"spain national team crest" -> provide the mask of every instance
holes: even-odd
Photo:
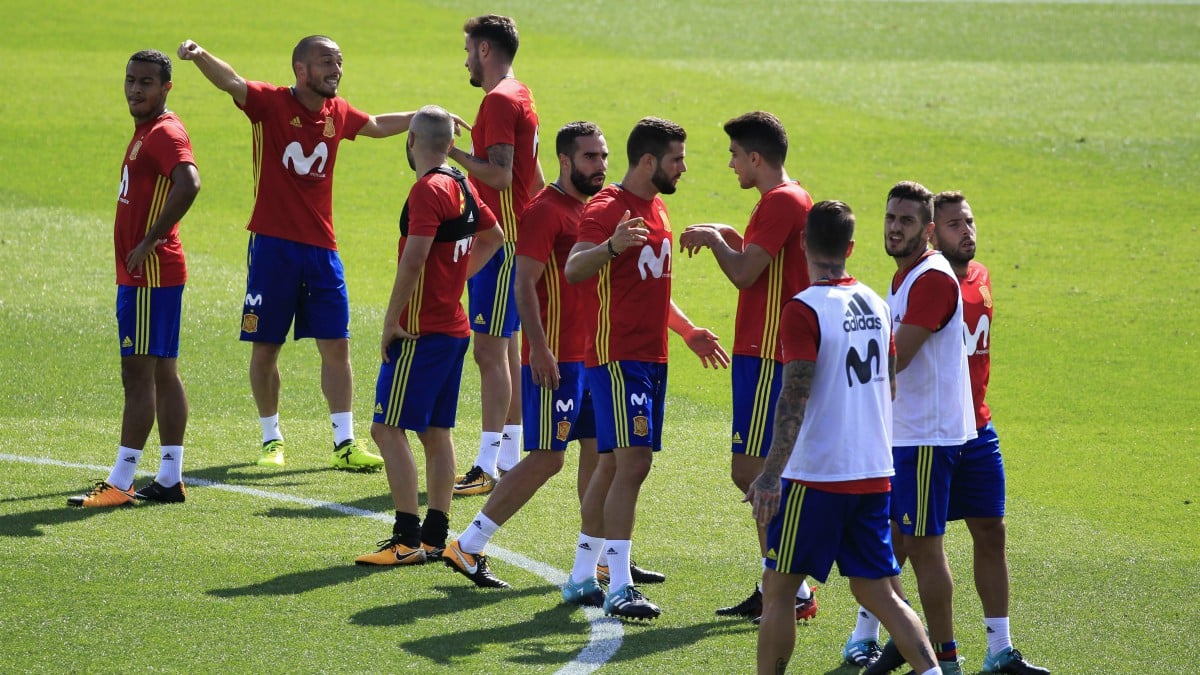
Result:
[[[648,418],[645,416],[635,416],[633,419],[633,433],[635,436],[644,437],[649,435],[649,431]]]
[[[256,333],[258,328],[258,316],[254,314],[243,314],[242,331],[248,333]]]
[[[990,291],[990,289],[986,286],[980,286],[979,291],[983,301],[985,307],[991,309],[993,305],[992,297]]]
[[[136,160],[142,146],[142,141],[140,138],[133,146],[130,151],[129,156],[130,161]]]
[[[568,441],[571,427],[571,422],[563,420],[556,423],[556,437],[558,441],[564,442]]]
[[[658,213],[660,217],[666,232],[671,232],[671,227],[669,219],[666,210],[660,207],[658,210]]]
[[[334,121],[332,117],[327,116],[325,120],[325,124],[323,132],[323,136],[327,138],[332,138],[335,136],[336,132]]]

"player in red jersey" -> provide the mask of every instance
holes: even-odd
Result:
[[[124,402],[120,445],[113,468],[106,480],[98,481],[88,493],[67,499],[72,506],[106,507],[130,504],[136,499],[181,503],[185,497],[182,475],[183,441],[188,413],[185,391],[177,369],[182,294],[187,277],[183,249],[178,235],[180,219],[186,214],[201,186],[188,135],[179,117],[166,109],[167,94],[172,88],[172,64],[168,56],[154,49],[134,53],[127,63],[123,90],[136,128],[124,154],[114,227],[118,320]],[[159,428],[161,459],[158,474],[147,486],[134,492],[133,482],[137,465],[156,419]]]
[[[485,15],[469,19],[464,25],[466,62],[471,84],[485,91],[472,131],[471,153],[455,147],[449,155],[466,170],[482,199],[500,219],[505,235],[505,246],[469,283],[469,314],[474,337],[474,358],[479,368],[482,415],[482,435],[476,460],[469,471],[456,483],[455,495],[483,494],[491,490],[498,472],[510,469],[520,458],[522,423],[520,387],[520,354],[515,336],[520,327],[513,288],[518,222],[531,198],[545,185],[538,159],[538,115],[530,89],[514,77],[512,65],[520,44],[516,24],[509,16]]]
[[[802,237],[813,199],[799,183],[789,178],[785,166],[788,144],[786,129],[773,114],[756,110],[730,120],[723,126],[730,139],[730,164],[742,189],[756,188],[761,195],[743,235],[727,224],[704,224],[689,226],[680,236],[681,249],[692,255],[703,247],[711,249],[723,273],[739,289],[732,364],[733,412],[731,478],[743,496],[760,473],[771,445],[775,406],[779,395],[783,367],[779,331],[783,303],[810,285]],[[762,610],[761,586],[757,586],[750,596],[736,605],[717,609],[718,616],[746,616],[756,621]],[[799,586],[796,604],[797,619],[808,619],[816,614],[816,600],[806,581]],[[765,526],[758,525],[759,554],[765,570],[767,549]]]
[[[1031,664],[1013,647],[1009,625],[1009,574],[1006,556],[1005,473],[999,442],[985,398],[990,376],[990,338],[993,314],[993,303],[989,272],[985,266],[974,260],[976,249],[976,223],[971,207],[961,192],[945,190],[934,197],[934,245],[942,252],[958,279],[962,295],[964,327],[976,428],[979,437],[964,444],[953,491],[962,495],[952,499],[951,519],[963,518],[974,542],[974,579],[982,606],[988,646],[982,672],[1011,673],[1033,675],[1048,673],[1047,669]]]
[[[584,488],[597,463],[596,443],[590,411],[585,411],[583,372],[584,332],[578,320],[578,288],[567,283],[562,273],[569,253],[576,242],[580,217],[588,199],[603,187],[607,168],[608,147],[599,127],[589,122],[572,122],[559,129],[555,141],[560,170],[557,179],[534,197],[521,219],[522,236],[516,247],[516,271],[515,290],[525,336],[522,346],[522,386],[525,448],[528,454],[500,481],[459,539],[449,545],[444,556],[445,563],[482,587],[508,586],[489,571],[484,549],[498,530],[563,466],[565,451],[570,440],[580,441],[578,484],[584,523],[601,516],[602,503],[582,501]],[[604,599],[592,569],[586,572],[592,584],[563,592],[568,603],[598,605]]]
[[[368,115],[336,95],[343,71],[340,47],[327,36],[308,36],[299,41],[291,56],[296,85],[286,88],[243,79],[231,66],[188,39],[178,49],[179,58],[192,61],[217,88],[228,93],[252,123],[255,202],[249,225],[248,276],[240,339],[252,343],[249,376],[262,430],[260,465],[283,465],[283,436],[279,424],[280,373],[277,359],[294,319],[294,339],[314,337],[321,359],[321,386],[330,410],[334,447],[329,463],[337,469],[380,469],[383,459],[358,447],[354,440],[352,407],[353,381],[349,353],[349,303],[342,264],[337,249],[332,216],[333,172],[340,140],[354,140],[359,134],[380,139],[407,131],[413,112]]]
[[[379,551],[356,558],[357,564],[384,565],[411,565],[439,558],[446,544],[454,471],[454,450],[450,431],[455,422],[462,365],[471,332],[460,301],[468,276],[476,272],[501,246],[503,235],[493,214],[474,194],[463,174],[445,163],[456,126],[450,114],[438,106],[425,106],[413,117],[407,147],[410,164],[418,176],[401,213],[397,272],[385,316],[380,347],[382,362],[377,380],[375,411],[372,434],[386,461],[385,468],[396,513],[392,537],[381,542]],[[418,518],[419,497],[416,465],[407,434],[410,429],[418,435],[425,453],[428,508],[423,523]]]
[[[598,469],[587,489],[605,492],[602,545],[610,560],[610,591],[603,604],[606,615],[653,620],[661,612],[633,586],[630,567],[630,548],[638,495],[651,466],[653,452],[660,449],[667,378],[667,328],[679,332],[707,366],[728,366],[728,357],[711,332],[695,327],[671,301],[671,230],[666,208],[659,194],[673,194],[684,170],[686,132],[678,124],[650,116],[637,122],[627,142],[628,170],[622,182],[602,189],[585,208],[576,245],[572,248],[565,271],[569,282],[584,283],[582,289],[587,346],[585,353],[586,378],[595,406],[599,451],[613,454],[611,474]],[[602,552],[596,549],[591,568]]]

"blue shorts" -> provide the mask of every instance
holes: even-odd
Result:
[[[520,328],[519,319],[513,287],[515,274],[515,244],[506,240],[502,247],[467,283],[470,326],[474,332],[509,338]]]
[[[743,355],[734,355],[732,359],[733,422],[732,431],[732,453],[756,457],[767,457],[773,436],[774,411],[781,387],[783,366],[775,360]]]
[[[294,338],[336,339],[349,337],[349,304],[342,263],[337,251],[260,234],[251,234],[247,254],[248,274],[241,329],[241,341],[283,344],[295,319]]]
[[[958,446],[904,446],[892,448],[896,474],[893,480],[892,519],[896,521],[904,534],[915,536],[935,536],[944,534],[947,521],[970,517],[990,517],[1003,516],[1005,483],[998,438],[990,424],[980,431],[980,437]]]
[[[583,366],[580,362],[558,363],[560,382],[558,389],[551,390],[540,387],[534,383],[531,368],[523,364],[521,385],[524,450],[542,450],[564,451],[572,437],[572,431],[582,408],[583,384]]]
[[[586,375],[581,372],[581,379],[584,383],[579,412],[577,419],[571,431],[569,440],[576,441],[596,438],[596,426],[594,404],[590,390],[586,385]]]
[[[463,363],[470,338],[431,333],[414,340],[396,340],[388,348],[389,363],[382,363],[377,380],[373,422],[423,433],[428,427],[453,428],[455,423]]]
[[[767,527],[767,567],[780,573],[808,575],[824,584],[835,561],[841,576],[871,579],[880,579],[897,576],[901,572],[893,553],[889,520],[889,493],[859,494],[843,494],[828,492],[783,479],[780,509]]]
[[[587,385],[593,397],[599,452],[611,452],[614,448],[633,447],[649,447],[655,451],[661,450],[662,428],[667,386],[667,364],[632,361],[613,361],[605,365],[585,368]]]
[[[144,355],[173,359],[178,357],[183,285],[167,287],[146,287],[117,285],[116,314],[121,357]]]

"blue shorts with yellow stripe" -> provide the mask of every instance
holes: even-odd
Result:
[[[732,359],[732,388],[733,416],[731,449],[733,453],[756,457],[767,457],[773,436],[774,412],[781,388],[783,365],[774,360],[744,355],[734,355]]]
[[[173,359],[178,357],[181,316],[182,295],[185,287],[181,285],[168,287],[147,287],[119,285],[117,289],[116,306],[120,351],[122,357],[145,355]]]
[[[662,430],[667,384],[667,364],[635,361],[612,361],[605,365],[586,368],[586,381],[593,398],[598,446],[598,452],[611,452],[614,448],[633,447],[649,447],[656,452],[661,449]]]
[[[430,333],[413,340],[396,340],[388,348],[389,362],[381,364],[377,380],[373,422],[423,433],[428,427],[453,428],[455,424],[463,362],[469,343],[469,338]]]
[[[893,553],[889,520],[889,493],[845,494],[824,491],[789,480],[783,480],[780,509],[767,527],[767,547],[766,566],[780,573],[807,575],[824,584],[835,561],[841,576],[871,579],[880,579],[897,575],[901,572]]]
[[[474,332],[509,338],[520,328],[514,288],[515,266],[515,244],[506,240],[501,248],[467,283],[469,316],[471,327]]]
[[[998,439],[990,423],[979,431],[979,437],[959,446],[902,446],[892,448],[896,475],[893,481],[892,516],[904,534],[916,536],[935,536],[944,534],[947,521],[973,517],[1002,517],[1005,511],[1005,477]]]
[[[576,423],[583,406],[583,365],[579,362],[559,363],[558,366],[560,379],[559,388],[551,390],[541,387],[534,383],[530,366],[524,364],[521,369],[522,379],[521,384],[524,449],[529,450],[542,450],[564,451],[574,436]]]
[[[282,344],[286,342],[289,328],[293,328],[293,338],[337,339],[349,337],[350,317],[348,294],[342,263],[338,251],[261,234],[253,233],[250,237],[247,250],[247,287],[243,310],[240,340],[244,341]]]

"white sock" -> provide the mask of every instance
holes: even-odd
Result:
[[[805,579],[797,590],[796,597],[801,600],[806,600],[812,598],[812,591],[806,579]]]
[[[520,425],[511,425],[507,424],[504,426],[497,466],[499,470],[509,471],[520,461],[524,428]]]
[[[279,414],[277,414],[267,417],[260,417],[259,419],[262,430],[263,444],[273,440],[283,440],[283,436],[279,424]]]
[[[333,439],[335,447],[346,441],[354,439],[353,426],[353,412],[341,412],[330,414],[333,433]]]
[[[155,481],[164,487],[171,487],[179,483],[182,479],[183,446],[162,446],[160,465]]]
[[[497,476],[497,463],[500,450],[502,434],[501,432],[492,432],[484,431],[481,435],[481,439],[475,465],[483,469],[484,472],[493,477]]]
[[[934,667],[922,673],[921,675],[942,675],[942,670],[938,667]]]
[[[605,554],[608,558],[610,579],[609,586],[610,591],[616,591],[627,585],[632,583],[630,568],[630,562],[631,540],[606,540],[604,547]]]
[[[599,563],[600,557],[604,549],[604,539],[600,537],[592,537],[581,532],[579,535],[576,554],[570,577],[573,583],[581,583],[588,578],[596,576],[596,568]]]
[[[879,619],[863,607],[859,605],[858,609],[856,625],[850,637],[851,642],[866,640],[872,640],[878,642],[879,638],[879,631],[880,623]]]
[[[500,527],[481,511],[475,517],[472,522],[462,533],[458,539],[459,546],[464,552],[474,554],[482,553],[487,544]]]
[[[988,647],[988,653],[992,655],[996,655],[1007,649],[1012,647],[1008,617],[989,618],[985,617],[984,622],[986,628],[986,632]]]
[[[123,446],[119,446],[117,459],[107,479],[107,483],[124,490],[132,487],[138,463],[142,455],[143,450],[137,450]]]

